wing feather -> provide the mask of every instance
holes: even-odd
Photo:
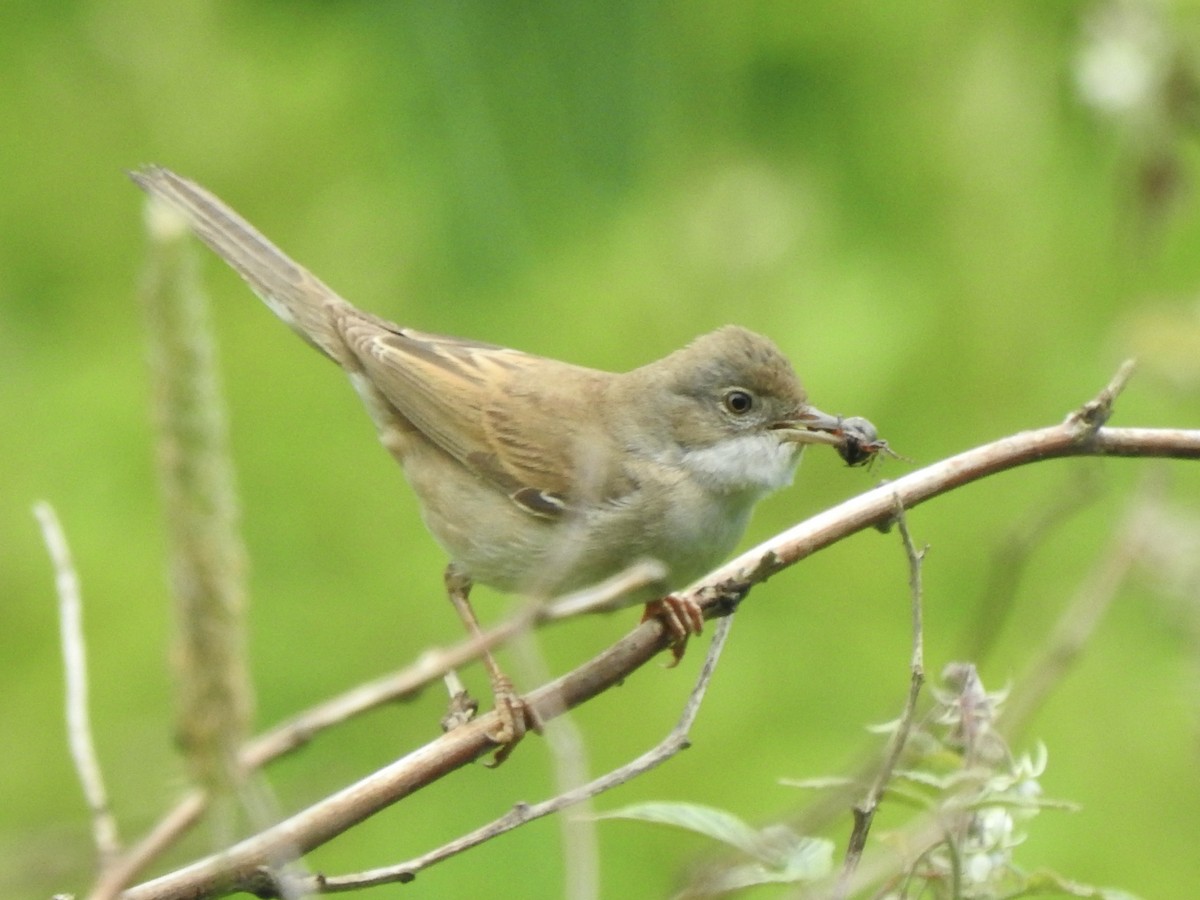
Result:
[[[577,412],[580,402],[594,403],[612,375],[484,343],[440,336],[403,328],[355,311],[338,324],[345,341],[376,389],[405,421],[430,441],[511,498],[518,506],[539,517],[556,518],[568,510],[572,502],[614,499],[630,489],[633,483],[619,471],[610,473],[592,457],[605,438],[594,418],[579,427]]]

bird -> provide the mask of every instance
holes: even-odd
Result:
[[[287,255],[230,207],[202,186],[161,166],[147,166],[128,174],[152,199],[181,215],[195,235],[238,273],[281,321],[345,372],[374,423],[381,442],[401,466],[416,496],[426,527],[450,558],[443,577],[449,598],[471,636],[482,635],[468,595],[476,582],[507,592],[550,598],[600,582],[640,559],[657,560],[667,573],[662,584],[644,589],[645,618],[659,618],[669,633],[677,661],[689,636],[700,632],[704,618],[697,604],[674,593],[724,559],[743,534],[753,507],[765,495],[789,485],[806,444],[832,445],[851,464],[863,463],[882,445],[868,422],[825,414],[811,405],[791,363],[771,340],[737,325],[725,325],[654,361],[622,373],[597,370],[493,344],[407,328],[355,307]],[[537,721],[488,651],[482,654],[499,716],[488,736],[497,746],[497,765]]]

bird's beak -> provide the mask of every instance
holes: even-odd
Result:
[[[824,413],[812,407],[805,407],[794,417],[774,424],[770,427],[777,432],[782,441],[803,444],[823,444],[840,447],[844,439],[842,435],[842,418]]]

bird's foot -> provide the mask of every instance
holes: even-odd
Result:
[[[688,640],[693,634],[698,635],[702,633],[704,617],[702,608],[693,598],[670,594],[646,604],[642,620],[659,619],[670,638],[670,647],[673,659],[668,667],[673,667],[678,664],[685,654]]]
[[[485,765],[494,769],[505,761],[525,735],[530,730],[540,734],[542,730],[541,723],[532,707],[516,693],[511,682],[507,677],[502,676],[493,680],[492,686],[494,695],[496,722],[487,733],[487,737],[499,746],[490,762]]]

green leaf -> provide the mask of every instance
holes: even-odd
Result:
[[[774,860],[764,858],[765,848],[763,839],[759,832],[732,813],[712,807],[699,804],[667,802],[647,802],[629,806],[597,815],[598,819],[627,819],[677,827],[700,834],[738,849],[753,857],[770,863]]]
[[[753,858],[756,862],[732,867],[718,877],[725,890],[757,884],[808,881],[825,877],[832,869],[833,842],[827,840],[801,837],[785,826],[775,825],[759,831],[732,813],[700,804],[657,802],[649,802],[630,806],[598,815],[602,819],[626,819],[676,827],[700,834],[735,848]]]

